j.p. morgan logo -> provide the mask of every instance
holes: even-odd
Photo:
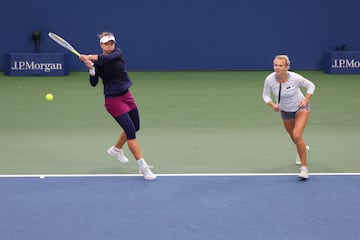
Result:
[[[334,59],[332,64],[331,67],[334,68],[360,68],[360,60],[352,59]]]
[[[61,63],[41,63],[33,61],[14,61],[12,66],[11,67],[12,70],[19,71],[24,71],[33,70],[40,71],[49,72],[53,70],[62,70],[63,68],[63,64]]]

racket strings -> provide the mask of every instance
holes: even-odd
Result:
[[[49,33],[49,36],[56,42],[62,46],[69,49],[73,49],[73,47],[65,40],[59,36],[53,33]]]
[[[67,49],[73,53],[78,56],[80,56],[80,53],[70,44],[64,39],[56,34],[51,32],[50,33],[49,31],[48,36],[61,46]]]

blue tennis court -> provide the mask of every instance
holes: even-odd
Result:
[[[50,176],[42,179],[36,176],[9,176],[0,178],[1,197],[0,201],[1,217],[0,231],[3,239],[75,239],[79,240],[102,239],[171,239],[175,240],[192,239],[294,239],[352,239],[360,235],[360,231],[357,225],[360,221],[359,190],[360,175],[313,175],[309,181],[300,181],[292,174],[279,175],[160,175],[156,182],[146,182],[139,176],[94,175],[74,176]]]

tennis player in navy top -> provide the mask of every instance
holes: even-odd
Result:
[[[129,89],[132,85],[132,82],[124,66],[125,65],[122,53],[120,49],[115,47],[116,40],[114,34],[110,32],[104,32],[98,35],[100,42],[100,46],[102,50],[102,54],[81,55],[80,60],[84,62],[89,69],[89,78],[91,86],[96,87],[100,77],[102,80],[105,99],[105,107],[108,112],[117,122],[121,126],[122,131],[115,145],[108,149],[108,153],[123,163],[128,162],[128,158],[124,155],[122,148],[126,142],[132,154],[139,165],[139,172],[143,175],[146,180],[155,180],[156,176],[151,170],[149,165],[144,160],[140,146],[136,138],[136,133],[140,127],[140,122],[138,109],[135,101]]]

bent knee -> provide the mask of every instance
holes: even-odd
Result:
[[[301,134],[293,133],[293,139],[295,144],[303,140],[302,135]]]
[[[131,140],[136,139],[136,135],[135,132],[125,132],[127,139],[127,140]]]

